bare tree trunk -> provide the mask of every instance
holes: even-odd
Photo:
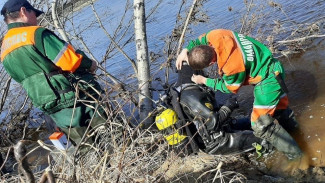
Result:
[[[62,27],[62,24],[60,23],[56,13],[56,8],[58,0],[53,0],[52,5],[52,16],[54,24],[57,29],[59,33],[62,37],[64,41],[69,42],[70,42],[66,34],[66,33]]]
[[[150,70],[149,63],[148,50],[146,32],[145,11],[145,7],[144,0],[134,0],[134,14],[135,36],[135,41],[137,53],[137,67],[138,73],[137,78],[138,76],[139,96],[140,117],[141,123],[143,120],[144,126],[149,126],[152,120],[148,116],[152,109],[151,92],[148,90],[151,84],[150,79]]]

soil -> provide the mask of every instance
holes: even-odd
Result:
[[[255,153],[251,153],[235,156],[214,156],[201,153],[183,158],[177,157],[171,157],[162,165],[160,169],[155,172],[154,176],[160,175],[162,177],[158,182],[214,182],[239,182],[258,183],[263,182],[267,183],[282,182],[302,183],[305,182],[325,182],[325,168],[315,167],[301,167],[301,161],[288,161],[284,163],[278,162],[281,167],[280,169],[266,164],[270,157],[275,156],[280,157],[285,156],[278,152],[275,152],[266,158],[256,159],[257,158]]]

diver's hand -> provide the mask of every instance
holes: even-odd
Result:
[[[184,61],[188,62],[188,58],[187,53],[188,55],[188,51],[186,48],[181,51],[181,52],[178,56],[176,62],[176,66],[177,70],[180,70],[182,66],[182,62]]]
[[[203,76],[199,75],[192,74],[194,75],[191,77],[191,79],[192,81],[197,84],[206,84],[206,82],[207,78]]]
[[[237,108],[239,107],[239,105],[237,99],[233,97],[232,97],[228,99],[227,100],[224,105],[225,106],[227,107],[232,111]]]

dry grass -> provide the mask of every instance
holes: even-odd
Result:
[[[41,141],[29,141],[27,147],[27,154],[28,158],[38,159],[38,161],[30,162],[36,182],[40,181],[45,167],[53,172],[56,182],[78,182],[82,183],[105,182],[183,182],[189,180],[200,182],[208,180],[211,182],[226,182],[229,180],[245,180],[244,176],[234,171],[223,171],[222,165],[230,159],[237,159],[234,157],[212,156],[204,153],[183,157],[176,154],[169,147],[160,133],[153,127],[149,129],[140,129],[139,126],[135,128],[131,126],[124,113],[120,112],[116,117],[108,119],[106,125],[99,128],[92,134],[96,134],[96,138],[100,139],[98,143],[90,144],[85,144],[90,150],[84,153],[74,147],[69,148],[67,151],[61,151],[52,146]],[[1,177],[3,183],[12,182],[22,182],[25,178],[14,172]],[[36,154],[32,155],[37,149],[41,152],[39,157],[35,157]],[[17,170],[17,163],[13,164],[14,170]],[[48,153],[50,158],[46,157]]]

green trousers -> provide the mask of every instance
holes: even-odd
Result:
[[[269,71],[267,78],[266,78],[259,83],[255,85],[254,90],[254,100],[253,109],[252,113],[251,118],[252,125],[257,122],[259,117],[268,114],[272,116],[273,116],[276,110],[285,109],[287,108],[289,103],[287,95],[283,90],[279,82],[276,78],[276,76],[280,76],[284,79],[285,75],[284,70],[282,65],[279,61],[275,60],[273,64],[270,66]]]
[[[93,116],[96,117],[101,117],[98,113],[103,114],[103,110],[101,108],[98,110],[97,114],[94,115],[95,111],[95,109],[86,106],[82,104],[80,104],[75,107],[76,108],[72,107],[63,109],[62,110],[52,114],[50,116],[55,122],[58,127],[63,128],[67,128],[71,127],[71,128],[88,126],[89,122]]]
[[[59,128],[68,136],[69,136],[72,141],[76,144],[80,143],[82,138],[86,132],[88,126],[90,125],[90,129],[94,129],[101,124],[105,124],[106,120],[106,119],[105,115],[98,115],[100,114],[104,114],[103,109],[101,108],[95,113],[95,109],[90,107],[88,107],[82,104],[80,104],[75,107],[67,108],[50,115],[50,116],[54,121]],[[86,142],[92,143],[91,139]],[[68,129],[71,128],[70,130]]]

